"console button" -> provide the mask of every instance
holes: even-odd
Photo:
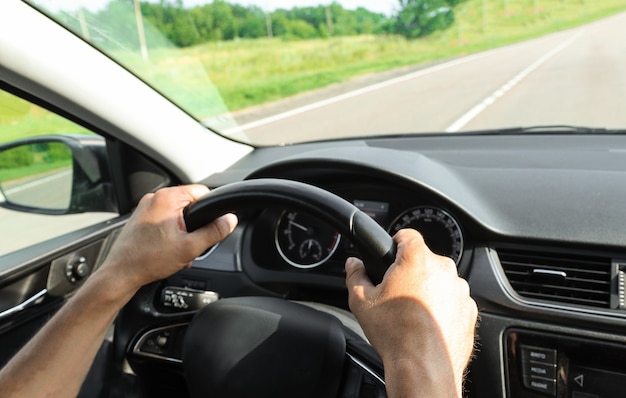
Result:
[[[557,353],[556,350],[538,347],[528,346],[522,345],[521,348],[522,358],[523,362],[531,362],[529,361],[540,362],[546,364],[556,364]]]
[[[549,379],[556,379],[556,364],[547,364],[536,362],[530,361],[532,362],[523,363],[524,373],[530,376],[534,376],[541,377]]]
[[[556,396],[556,379],[547,379],[539,377],[531,376],[524,376],[524,386],[529,389],[535,391],[540,392],[552,396]]]

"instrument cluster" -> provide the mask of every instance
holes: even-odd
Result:
[[[263,211],[259,218],[254,224],[251,241],[253,258],[260,267],[274,269],[287,269],[320,273],[342,274],[345,259],[350,256],[360,256],[348,239],[344,239],[341,234],[322,220],[310,214],[290,209],[269,209]],[[466,231],[452,211],[440,203],[424,200],[407,191],[390,189],[386,187],[350,187],[344,185],[325,188],[341,196],[378,222],[392,236],[401,229],[412,228],[419,231],[423,236],[428,247],[437,254],[449,257],[459,266],[470,248],[466,236]]]

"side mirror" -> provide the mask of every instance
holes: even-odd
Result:
[[[58,135],[28,138],[0,145],[0,206],[20,211],[47,214],[62,214],[92,212],[117,212],[111,181],[109,175],[105,141],[102,137],[87,135]]]

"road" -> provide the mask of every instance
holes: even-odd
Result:
[[[71,196],[72,180],[72,171],[69,167],[63,169],[37,175],[8,182],[2,182],[2,190],[7,199],[12,202],[22,205],[48,209],[55,209],[60,210],[68,208]]]
[[[265,145],[349,136],[377,135],[383,133],[455,132],[507,127],[564,124],[598,127],[626,128],[626,41],[617,39],[625,35],[626,12],[579,28],[549,35],[541,38],[454,60],[351,91],[335,95],[337,88],[328,89],[331,96],[324,96],[324,90],[320,90],[318,96],[308,103],[298,102],[298,98],[253,109],[259,120],[250,120],[251,111],[234,114],[253,143]],[[286,132],[283,137],[276,142],[277,132]],[[297,105],[289,107],[290,101]]]

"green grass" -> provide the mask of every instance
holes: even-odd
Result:
[[[281,99],[299,93],[346,81],[356,76],[393,69],[404,66],[425,64],[486,50],[584,24],[626,10],[626,0],[467,0],[456,7],[456,23],[448,29],[423,39],[411,41],[397,36],[365,36],[295,41],[287,41],[280,38],[209,43],[185,49],[159,49],[150,51],[150,59],[147,63],[136,53],[114,53],[122,62],[140,71],[146,81],[160,89],[198,118],[206,118],[224,113],[227,109],[236,110]],[[0,143],[24,136],[62,132],[82,132],[80,126],[51,116],[38,108],[22,104],[14,106],[0,92]],[[215,86],[206,83],[207,74]],[[177,82],[171,83],[172,76]]]
[[[87,133],[88,130],[64,118],[12,95],[6,92],[0,91],[0,143],[10,142],[21,138],[61,133]]]
[[[48,174],[48,173],[57,171],[65,168],[69,169],[72,164],[71,158],[70,160],[44,164],[45,163],[40,163],[29,166],[6,169],[0,169],[0,184],[12,183],[14,180]]]

